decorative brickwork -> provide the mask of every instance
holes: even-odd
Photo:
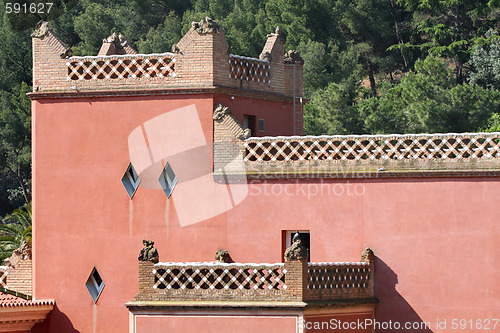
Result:
[[[99,80],[122,79],[152,79],[156,78],[161,79],[170,76],[175,77],[175,55],[171,53],[163,53],[165,54],[137,55],[135,56],[129,55],[125,57],[121,56],[76,57],[69,58],[67,63],[68,69],[68,80]]]
[[[14,266],[8,267],[7,272],[8,272],[6,284],[5,288],[22,293],[31,295],[32,291],[32,260],[21,260]]]
[[[331,300],[352,298],[366,298],[371,295],[370,284],[371,270],[370,263],[362,262],[358,263],[310,263],[308,266],[308,299]]]
[[[244,129],[227,116],[223,121],[214,121],[214,178],[220,179],[219,171],[221,166],[234,165],[225,169],[225,177],[233,173],[235,177],[262,178],[375,178],[409,176],[427,176],[460,175],[469,176],[495,174],[500,173],[500,133],[424,134],[384,135],[307,136],[273,137],[251,137],[242,141],[235,138],[236,133]],[[243,155],[244,169],[234,159],[239,154]]]
[[[400,160],[441,160],[445,161],[454,160],[500,158],[500,133],[485,133],[471,134],[465,133],[463,134],[418,134],[396,135],[336,136],[259,138],[253,138],[245,142],[246,155],[245,161],[271,162],[278,161],[288,162],[295,161],[305,161],[309,160],[320,161],[324,160],[329,161]]]
[[[0,266],[0,287],[7,288],[7,277],[8,273],[7,270],[7,266]]]
[[[33,69],[35,94],[55,92],[75,92],[79,93],[127,90],[125,91],[201,88],[213,88],[217,87],[262,92],[284,97],[285,91],[292,92],[285,88],[284,48],[279,33],[270,34],[263,51],[266,60],[230,55],[230,48],[222,30],[216,21],[207,18],[199,22],[193,22],[192,28],[172,48],[172,53],[139,55],[122,36],[113,35],[105,39],[98,56],[71,57],[71,50],[55,36],[47,22],[42,22],[33,34]],[[296,72],[297,78],[301,77],[302,66]]]
[[[214,172],[217,173],[224,171],[224,173],[241,172],[242,168],[241,169],[243,155],[242,144],[243,140],[247,139],[251,134],[249,129],[244,129],[241,125],[231,114],[229,108],[219,104],[214,109],[213,117],[214,119]]]
[[[229,58],[230,70],[229,76],[234,79],[250,81],[266,84],[266,83],[270,84],[270,63],[266,60],[262,60],[258,59],[239,56],[230,54]]]
[[[159,263],[154,265],[150,262],[144,261],[139,261],[139,292],[134,301],[220,301],[251,302],[255,301],[266,302],[275,301],[286,302],[356,300],[373,298],[373,283],[372,266],[370,262],[348,263],[308,263],[306,258],[274,264],[225,263],[217,262],[187,263]]]
[[[32,250],[31,246],[25,240],[19,248],[13,251],[13,253],[9,258],[5,260],[7,266],[2,266],[0,269],[0,286],[18,292],[26,294],[31,294],[32,290]]]
[[[103,43],[98,53],[98,56],[116,55],[135,54],[139,53],[135,49],[131,47],[127,40],[121,35],[116,35],[118,34],[114,33],[107,38],[103,40]]]

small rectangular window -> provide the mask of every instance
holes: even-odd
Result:
[[[249,128],[251,131],[251,135],[255,135],[256,131],[256,116],[252,115],[244,115],[244,119],[243,126],[245,128]]]
[[[264,119],[259,119],[259,131],[263,132],[265,130],[264,127]]]

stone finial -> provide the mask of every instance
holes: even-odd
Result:
[[[290,247],[286,249],[284,256],[286,262],[287,261],[297,261],[305,259],[307,259],[309,255],[307,248],[302,244],[302,240],[298,237],[294,237],[294,241]]]
[[[230,263],[231,261],[230,256],[228,251],[224,250],[220,249],[222,250],[218,250],[215,255],[215,260],[218,262],[226,263]]]
[[[199,33],[218,33],[220,30],[220,25],[214,20],[209,17],[205,17],[205,19],[204,19],[199,22],[197,22],[193,21],[191,24],[192,28]]]
[[[244,129],[238,136],[237,134],[237,139],[242,140],[242,141],[248,139],[251,135],[251,130],[248,128]]]
[[[259,59],[264,60],[271,62],[272,60],[272,55],[271,53],[267,51],[263,51],[259,56]]]
[[[119,54],[117,55],[132,54],[137,54],[137,51],[132,47],[130,45],[123,35],[119,34],[118,36],[115,32],[112,35],[104,39],[103,38],[103,43],[99,51],[98,55],[112,55]]]
[[[32,258],[32,247],[27,241],[23,241],[19,247],[13,251],[12,255],[7,259],[5,259],[5,263],[10,267],[15,267],[20,261],[25,260],[31,260]]]
[[[181,53],[181,51],[178,45],[177,44],[173,44],[171,50],[172,52],[178,54],[176,53]]]
[[[361,257],[361,261],[364,262],[372,262],[374,258],[374,254],[372,250],[369,248],[367,248],[363,250]]]
[[[36,38],[41,38],[45,36],[48,32],[52,30],[49,25],[49,22],[41,20],[37,23],[35,31],[31,34],[31,37]]]
[[[293,50],[289,50],[284,56],[284,63],[287,64],[295,64],[293,63],[299,64],[303,64],[304,62],[303,58],[300,55],[298,51]]]
[[[213,114],[213,120],[219,121],[223,120],[225,116],[231,114],[231,112],[229,108],[221,104],[219,104],[215,106]]]
[[[158,263],[159,261],[159,256],[157,250],[154,246],[154,242],[150,240],[143,240],[144,248],[140,250],[140,252],[138,258],[139,261],[149,261],[154,263]]]

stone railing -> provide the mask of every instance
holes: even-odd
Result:
[[[161,54],[150,54],[98,56],[74,57],[70,57],[67,61],[68,75],[67,79],[70,81],[95,80],[132,79],[138,79],[145,78],[150,79],[157,78],[176,77],[175,68],[176,59],[174,53],[163,53]]]
[[[372,268],[370,262],[348,262],[344,263],[309,263],[308,268],[308,286],[307,284],[308,294],[310,299],[328,300],[362,298],[367,298],[371,296],[373,287]]]
[[[345,301],[364,299],[368,300],[373,298],[373,269],[372,262],[346,263],[308,263],[304,260],[273,264],[225,263],[213,262],[191,263],[163,263],[139,262],[139,293],[134,301],[227,301],[250,302],[254,301],[267,302],[275,301],[282,302]]]
[[[0,266],[0,287],[7,288],[7,274],[8,276],[7,266]]]
[[[234,79],[258,82],[259,83],[270,84],[270,65],[269,61],[254,58],[246,57],[230,54],[229,59],[230,70],[229,77]]]

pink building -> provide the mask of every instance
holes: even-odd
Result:
[[[500,313],[499,264],[495,254],[500,230],[494,203],[500,192],[500,134],[455,134],[301,137],[302,125],[302,60],[296,52],[285,52],[279,33],[269,34],[259,59],[233,55],[217,22],[206,20],[196,23],[173,48],[174,52],[142,56],[116,35],[104,41],[99,56],[71,57],[71,51],[44,22],[33,34],[34,91],[31,95],[33,112],[33,300],[54,299],[56,303],[44,322],[35,326],[32,332],[327,332],[331,331],[384,332],[402,330],[408,332],[452,332],[463,324],[469,333],[496,326]],[[155,241],[146,243],[137,262],[143,239]]]

